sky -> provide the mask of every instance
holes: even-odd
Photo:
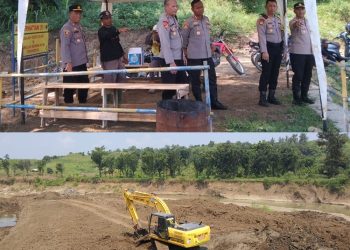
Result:
[[[202,144],[208,144],[211,140],[218,143],[227,141],[236,142],[245,142],[256,143],[263,140],[271,140],[273,137],[276,141],[280,138],[289,137],[296,133],[0,133],[0,158],[9,153],[10,159],[40,159],[46,155],[65,155],[71,152],[87,152],[97,147],[104,146],[109,150],[124,149],[135,145],[138,149],[147,147],[160,148],[167,145],[174,145],[186,146]],[[317,133],[308,133],[307,136],[311,141],[317,139]]]

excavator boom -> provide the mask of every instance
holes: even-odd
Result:
[[[196,223],[192,222],[179,224],[175,221],[175,217],[171,214],[170,210],[165,202],[154,194],[140,192],[129,190],[125,190],[123,195],[126,203],[126,205],[132,219],[135,231],[135,236],[139,239],[135,242],[139,242],[146,238],[165,243],[170,246],[176,246],[182,248],[188,248],[197,247],[205,243],[210,240],[210,227],[201,223]],[[141,227],[139,223],[139,219],[134,202],[154,208],[158,211],[155,213],[151,213],[148,224],[148,230]]]
[[[170,210],[164,201],[158,197],[156,195],[152,194],[129,190],[125,190],[124,194],[124,198],[131,217],[134,225],[134,227],[140,227],[139,222],[139,218],[135,207],[134,202],[152,207],[156,209],[159,212],[170,214]]]

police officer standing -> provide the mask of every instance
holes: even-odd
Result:
[[[312,46],[311,42],[309,25],[307,20],[305,17],[305,10],[304,3],[300,2],[294,5],[294,12],[297,16],[291,20],[289,24],[291,33],[290,57],[291,61],[292,69],[294,73],[292,81],[293,99],[293,104],[298,105],[302,105],[304,101],[304,103],[312,104],[315,102],[308,98],[308,93],[311,79],[312,75],[312,71],[314,64],[314,57],[312,51]]]
[[[283,27],[279,18],[275,16],[277,9],[277,4],[276,0],[267,0],[265,6],[266,10],[266,14],[264,14],[258,19],[257,24],[257,28],[259,39],[260,48],[262,53],[262,72],[260,77],[259,86],[260,96],[259,105],[266,107],[268,106],[268,103],[279,105],[280,103],[275,97],[275,93],[278,81],[279,71],[282,58],[283,50],[283,46],[282,33]],[[267,85],[269,89],[268,97],[266,96],[267,92]]]
[[[212,51],[215,48],[211,46],[210,28],[211,30],[209,19],[208,17],[204,15],[204,7],[201,0],[192,0],[191,5],[192,11],[194,15],[186,20],[184,23],[182,32],[184,53],[188,60],[187,61],[188,65],[203,65],[203,61],[207,61],[210,67],[209,72],[209,82],[211,105],[212,109],[218,109],[225,110],[228,108],[218,101],[217,86],[217,80],[215,66],[212,57]],[[192,91],[194,96],[197,101],[202,101],[200,83],[201,85],[200,75],[201,71],[197,70],[198,71],[189,71],[192,87]]]
[[[176,0],[164,0],[164,8],[165,12],[160,16],[157,28],[160,40],[161,47],[160,52],[160,63],[162,67],[169,67],[184,66],[182,44],[182,39],[179,25],[177,19],[176,14],[178,10],[178,5]],[[187,77],[185,71],[170,71],[162,72],[161,77],[163,83],[183,83],[187,81]],[[171,99],[177,92],[170,90],[164,90],[162,96],[163,100],[166,99]]]
[[[77,4],[69,6],[69,18],[68,22],[64,24],[60,31],[61,51],[61,56],[64,72],[81,71],[87,71],[87,64],[88,60],[85,35],[84,35],[82,27],[80,24],[82,13],[82,9],[81,5]],[[81,76],[63,76],[63,83],[88,83],[89,79],[87,75],[83,75]],[[75,90],[73,89],[64,89],[64,99],[65,103],[73,103],[73,97]],[[79,103],[86,103],[88,91],[87,89],[78,89],[78,97]]]

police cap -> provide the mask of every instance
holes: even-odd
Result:
[[[69,12],[74,11],[78,11],[82,12],[83,10],[80,4],[74,4],[70,6],[69,7]]]
[[[294,9],[301,8],[305,8],[304,3],[303,2],[299,2],[295,4],[294,5]]]
[[[108,10],[104,10],[106,11],[102,11],[99,15],[99,17],[100,19],[111,18],[112,15],[111,14]]]

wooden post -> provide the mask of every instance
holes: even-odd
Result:
[[[343,106],[344,116],[345,130],[348,134],[349,130],[349,126],[348,111],[348,100],[347,87],[347,83],[345,67],[345,63],[344,60],[341,64],[341,72],[342,90],[342,96]]]

